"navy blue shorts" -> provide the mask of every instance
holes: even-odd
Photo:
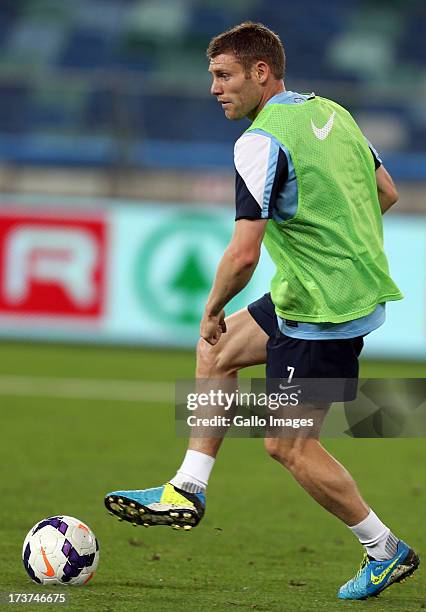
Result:
[[[282,334],[279,329],[274,306],[269,293],[247,306],[250,314],[269,337],[267,344],[267,355],[266,374],[267,378],[288,378],[289,372],[293,371],[293,377],[300,379],[306,378],[313,379],[327,378],[332,379],[357,379],[359,371],[358,358],[363,347],[363,337],[344,339],[316,340],[308,340],[293,338]]]

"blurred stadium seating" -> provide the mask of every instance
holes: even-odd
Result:
[[[421,0],[376,2],[368,0],[330,0],[326,3],[304,0],[302,11],[298,3],[277,3],[272,0],[224,1],[163,0],[155,2],[144,0],[74,0],[70,3],[51,0],[2,0],[0,7],[0,160],[12,163],[96,166],[115,164],[129,167],[196,168],[229,168],[232,150],[229,146],[241,131],[241,125],[227,122],[210,99],[204,52],[209,38],[223,29],[248,18],[266,23],[280,34],[285,44],[288,58],[287,88],[297,90],[312,90],[340,101],[355,113],[380,151],[388,154],[388,164],[399,179],[425,179],[426,117],[421,95],[426,76],[425,55],[422,34],[426,29],[426,5]]]

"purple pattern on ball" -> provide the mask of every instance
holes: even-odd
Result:
[[[95,553],[90,553],[92,554],[85,555],[84,558],[84,565],[85,567],[89,567],[93,564],[95,557]]]
[[[72,548],[72,547],[71,543],[67,540],[66,539],[64,545],[63,543],[62,551],[65,556],[68,557],[69,553]]]
[[[43,528],[43,527],[50,526],[55,527],[53,528],[59,529],[61,525],[65,525],[67,524],[62,522],[62,516],[57,516],[59,517],[52,517],[43,521],[41,521],[33,531],[33,535]]]
[[[70,573],[71,574],[73,570],[73,566],[69,563],[67,563],[64,567],[64,573],[68,578],[68,575],[71,579]]]
[[[24,566],[27,572],[31,579],[40,584],[41,584],[41,579],[37,578],[33,569],[30,565],[29,563],[29,559],[31,552],[30,548],[30,544],[28,543],[25,550],[24,554],[23,559]]]
[[[67,533],[68,525],[64,522],[62,520],[58,528],[60,532],[64,535],[65,535],[66,531]]]
[[[68,582],[73,578],[77,578],[83,569],[84,568],[77,565],[69,562],[64,566],[64,575],[62,578],[62,582]]]
[[[64,549],[66,544],[70,545],[66,549],[67,551],[68,561],[64,567],[64,574],[62,578],[62,582],[69,582],[72,578],[76,578],[81,572],[84,568],[89,567],[93,564],[95,557],[95,553],[88,554],[80,556],[74,547],[67,540],[62,549],[65,555]]]

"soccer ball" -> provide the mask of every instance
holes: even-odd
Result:
[[[95,573],[99,559],[99,547],[96,537],[89,527],[77,519],[69,516],[54,516],[38,522],[28,533],[23,543],[23,560],[24,566],[31,579],[40,584],[47,585],[51,584],[78,585],[86,584]]]

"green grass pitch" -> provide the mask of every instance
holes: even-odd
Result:
[[[2,410],[1,466],[2,470],[0,592],[46,592],[29,580],[20,561],[23,538],[34,523],[47,516],[61,513],[76,516],[90,525],[100,541],[100,565],[94,580],[84,588],[68,588],[69,604],[65,611],[111,611],[266,610],[286,612],[325,610],[415,611],[426,607],[426,573],[421,566],[414,578],[401,585],[395,585],[376,599],[365,602],[340,602],[335,598],[338,587],[355,573],[363,552],[346,527],[312,501],[283,468],[266,456],[260,440],[232,439],[225,441],[210,482],[206,518],[189,534],[162,527],[145,529],[116,521],[103,508],[103,495],[111,489],[156,486],[170,478],[183,457],[185,441],[175,437],[172,402],[124,401],[119,394],[113,397],[107,381],[170,381],[191,376],[194,364],[192,354],[132,349],[35,345],[9,343],[0,345],[0,399]],[[352,472],[368,502],[392,529],[422,553],[426,553],[424,515],[426,504],[425,440],[372,440],[334,439],[323,443]],[[425,364],[365,363],[362,367],[363,376],[419,377],[425,375]],[[49,385],[32,391],[24,386],[35,377],[49,377]],[[71,391],[56,390],[55,379],[75,378]],[[83,382],[98,381],[96,393]],[[43,605],[26,606],[19,609],[44,609]],[[261,375],[260,369],[250,371]]]

